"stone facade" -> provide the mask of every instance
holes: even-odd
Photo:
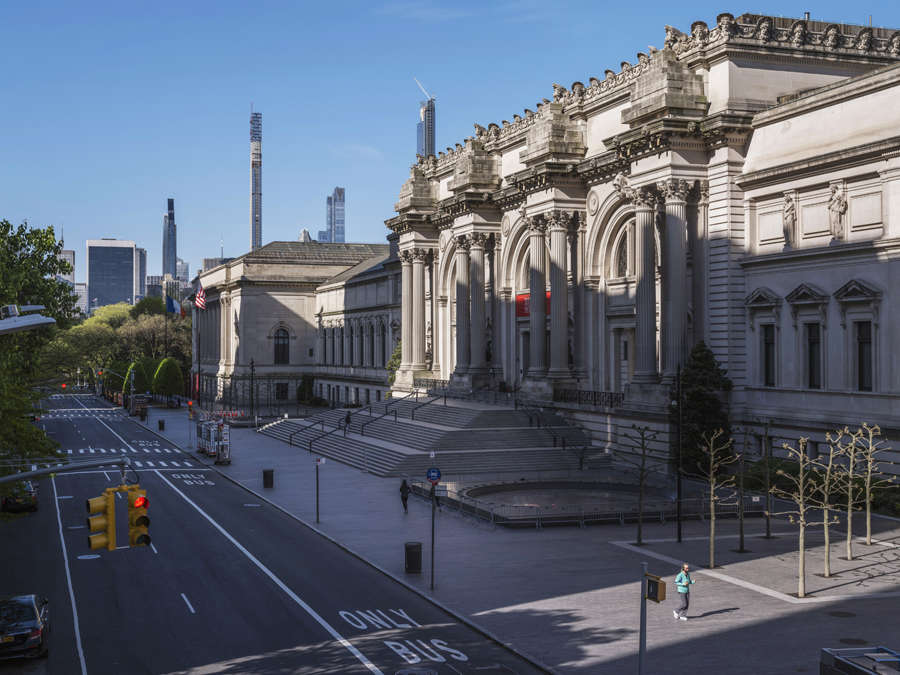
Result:
[[[206,310],[193,310],[194,365],[194,393],[204,402],[221,408],[249,411],[253,395],[253,410],[260,412],[291,410],[297,401],[297,390],[305,376],[326,375],[386,389],[386,372],[374,365],[364,373],[353,369],[358,362],[326,360],[323,335],[328,324],[343,316],[343,310],[335,311],[336,305],[355,297],[365,302],[378,298],[389,299],[384,290],[391,282],[388,244],[323,244],[315,242],[273,242],[198,275],[206,294]],[[380,312],[367,312],[365,316],[390,314],[389,322],[395,320],[390,302],[384,302]],[[359,288],[371,287],[371,292]]]
[[[386,227],[399,237],[402,281],[403,357],[396,387],[410,390],[418,377],[447,380],[456,388],[518,387],[534,398],[615,403],[605,406],[571,404],[571,414],[594,430],[598,438],[614,444],[620,427],[640,418],[657,426],[665,439],[669,387],[694,342],[706,340],[736,385],[729,401],[735,423],[750,426],[768,418],[783,439],[867,420],[900,429],[900,368],[890,348],[900,337],[900,318],[890,312],[900,270],[899,126],[900,66],[900,31],[753,15],[720,14],[712,28],[698,20],[687,33],[666,26],[664,46],[585,84],[553,85],[553,96],[499,124],[475,125],[475,135],[413,166]],[[596,392],[624,393],[624,400]]]

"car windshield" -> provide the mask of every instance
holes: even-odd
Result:
[[[0,624],[15,624],[36,619],[36,612],[34,606],[30,601],[23,599],[13,599],[9,600],[0,601]]]

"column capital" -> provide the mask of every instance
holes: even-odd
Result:
[[[412,250],[404,250],[399,252],[399,258],[403,264],[411,264],[413,260],[413,254]]]
[[[479,232],[474,232],[467,235],[470,248],[477,248],[484,249],[488,240],[489,236],[487,233]]]
[[[425,263],[431,252],[430,249],[424,248],[415,248],[410,250],[412,262],[420,262]]]
[[[526,219],[526,225],[529,231],[533,234],[538,234],[542,235],[545,234],[548,228],[548,223],[544,214],[538,214],[540,215],[533,216]]]
[[[659,197],[654,188],[650,186],[644,186],[634,190],[632,200],[636,210],[654,210],[657,206]]]
[[[467,254],[471,246],[471,242],[468,235],[459,235],[456,237],[457,253],[463,251]]]
[[[688,194],[692,187],[691,183],[684,179],[670,178],[669,179],[658,182],[656,187],[663,199],[667,202],[686,202]]]

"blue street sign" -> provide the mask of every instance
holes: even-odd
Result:
[[[441,473],[439,469],[434,467],[427,470],[426,477],[428,481],[435,485],[439,482],[441,477]]]

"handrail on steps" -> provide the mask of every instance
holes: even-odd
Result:
[[[368,420],[361,425],[360,435],[364,435],[364,431],[366,426],[371,423],[379,420],[392,413],[393,413],[395,423],[397,420],[397,410],[389,411],[388,406],[392,403],[399,403],[399,402],[407,399],[415,393],[417,397],[417,392],[410,392],[405,396],[397,399],[393,399],[385,404],[385,412],[381,415],[379,417]]]
[[[308,442],[308,452],[312,452],[312,446],[314,442],[338,431],[343,431],[345,437],[351,423],[343,423],[343,427],[341,420],[337,420],[334,428],[312,438]],[[371,409],[371,405],[354,411],[348,410],[347,415],[351,417],[355,414],[360,413]],[[324,419],[321,424],[324,431]]]
[[[425,402],[415,406],[410,410],[410,419],[414,421],[414,416],[415,412],[421,408],[426,406],[440,399],[442,396],[436,396]],[[444,405],[446,405],[446,398],[444,395]]]

